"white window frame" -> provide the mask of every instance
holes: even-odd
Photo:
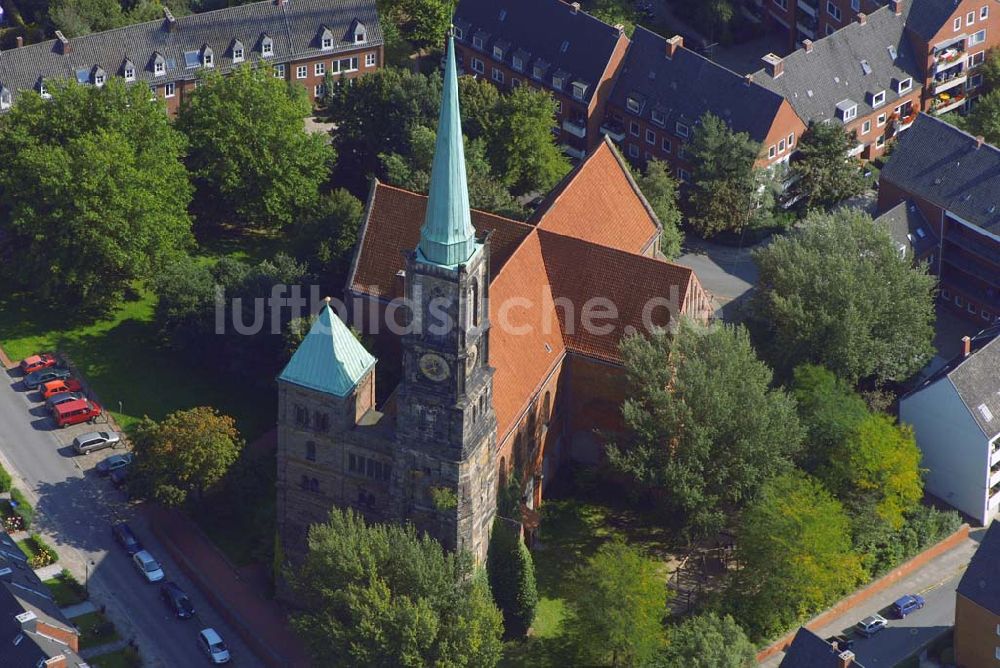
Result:
[[[365,67],[374,67],[376,64],[376,56],[375,52],[365,53]]]
[[[678,121],[675,125],[675,133],[680,137],[687,138],[690,132],[688,126]]]
[[[563,88],[564,82],[563,78],[554,76],[552,78],[552,87],[556,89],[561,91]]]
[[[967,59],[967,67],[971,69],[980,65],[985,61],[985,49],[984,51],[980,51],[971,55]]]
[[[867,119],[863,122],[862,127],[861,134],[864,135],[868,134],[871,130],[871,119]]]
[[[969,11],[966,16],[966,25],[971,25],[975,22],[976,16],[976,11]]]
[[[502,49],[498,46],[493,46],[493,58],[502,62],[504,54]]]
[[[877,117],[877,127],[882,127],[886,124],[887,118],[887,116],[884,112]]]
[[[874,95],[872,99],[872,107],[876,108],[880,107],[885,104],[886,95],[885,91],[881,91]]]
[[[496,67],[492,67],[491,77],[493,81],[502,84],[504,83],[504,74],[502,70]]]
[[[261,47],[261,54],[263,58],[269,58],[274,55],[273,42],[272,38],[267,37],[262,40]]]
[[[154,61],[154,76],[161,76],[165,74],[165,62],[161,61]]]
[[[5,90],[5,91],[0,92],[0,109],[9,109],[11,106],[11,96],[10,92]]]
[[[628,149],[629,156],[634,159],[638,159],[640,154],[638,146],[634,144],[629,144]]]
[[[636,121],[630,121],[629,133],[634,136],[639,137],[641,133],[641,129],[639,123]]]
[[[318,62],[314,64],[314,76],[324,76],[326,73],[326,69],[325,62]]]
[[[322,82],[314,86],[314,98],[317,99],[324,97],[325,93],[325,86]]]
[[[654,108],[651,112],[651,121],[661,127],[665,127],[665,115],[660,111]]]
[[[638,101],[633,98],[629,97],[626,102],[627,110],[631,113],[637,114],[640,113],[641,106]]]
[[[39,93],[41,97],[47,99],[51,98],[51,93],[49,93],[45,84],[43,80],[39,84]]]
[[[779,140],[778,145],[778,153],[782,153],[785,151],[786,147],[786,142],[784,138],[783,138]]]
[[[308,74],[308,67],[305,65],[298,65],[296,69],[296,79],[303,79],[307,78]]]
[[[962,17],[960,16],[954,19],[953,24],[953,32],[957,32],[961,30],[962,24]]]
[[[135,81],[135,71],[134,67],[126,67],[123,74],[125,81]]]
[[[777,150],[775,145],[771,145],[768,150],[768,157],[769,159],[773,159],[775,158],[777,154]]]
[[[205,51],[202,56],[203,66],[209,68],[214,67],[214,54],[210,51]]]
[[[321,48],[324,50],[328,50],[333,48],[333,41],[332,37],[322,37]]]
[[[978,45],[984,43],[986,40],[986,28],[978,31],[969,36],[968,41],[968,46],[970,47]]]
[[[985,5],[981,7],[979,16],[980,20],[986,20],[989,16],[989,6]]]
[[[647,128],[645,134],[645,139],[647,143],[656,146],[656,133],[651,129]]]
[[[880,135],[876,138],[875,147],[877,148],[881,148],[885,145],[886,139],[885,140],[885,135]]]
[[[453,26],[453,35],[455,39],[462,40],[464,39],[464,33],[462,29],[457,26]]]
[[[690,175],[688,171],[682,168],[678,168],[677,174],[679,181],[687,183],[690,179]]]
[[[586,85],[576,82],[572,83],[573,92],[573,96],[575,99],[582,100],[585,98],[586,90]]]
[[[174,82],[168,82],[164,84],[164,98],[171,98],[175,96],[176,92],[176,87]]]
[[[95,73],[94,82],[95,86],[100,87],[104,85],[105,81],[105,74]]]
[[[857,116],[857,107],[856,105],[849,108],[844,111],[844,122],[846,122],[855,119]]]
[[[898,91],[900,94],[908,92],[912,89],[913,81],[912,83],[912,78],[907,78],[902,80],[898,84]]]
[[[788,148],[791,149],[795,144],[795,136],[794,132],[788,135],[787,142]]]
[[[840,8],[831,0],[827,0],[827,4],[826,9],[828,14],[832,17],[838,22],[842,20],[842,14]]]
[[[979,73],[977,74],[971,75],[966,83],[966,90],[972,90],[982,85],[983,81],[983,74]]]
[[[245,52],[243,47],[237,47],[233,49],[233,59],[232,59],[234,63],[243,62],[245,58]]]
[[[661,143],[661,150],[668,154],[672,153],[672,143],[669,137],[663,136]]]
[[[286,74],[286,68],[284,63],[274,65],[274,76],[277,78],[285,78]]]
[[[473,57],[470,62],[470,66],[473,71],[479,74],[485,74],[485,66],[483,61],[477,58]]]
[[[483,49],[483,41],[481,37],[477,36],[473,36],[473,44],[474,48],[481,49]]]
[[[523,61],[520,57],[516,56],[512,56],[512,67],[517,71],[523,71],[524,65]]]

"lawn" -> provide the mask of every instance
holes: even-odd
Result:
[[[103,645],[117,641],[120,637],[113,625],[101,612],[97,611],[82,615],[71,620],[80,631],[79,648],[83,649]]]
[[[35,557],[43,550],[47,550],[51,555],[53,559],[48,563],[55,563],[58,559],[58,553],[52,547],[48,545],[37,535],[32,535],[16,543],[28,558],[29,565]]]
[[[128,647],[120,650],[101,655],[88,660],[88,664],[97,668],[138,668],[142,665],[142,661],[136,650]]]
[[[56,604],[61,608],[63,608],[83,602],[87,599],[86,590],[70,575],[68,576],[61,574],[53,578],[43,582],[51,591],[55,599]]]

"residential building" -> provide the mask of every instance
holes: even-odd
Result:
[[[865,668],[862,664],[857,661],[853,652],[847,649],[841,649],[834,643],[828,642],[805,627],[800,627],[789,646],[785,650],[785,654],[778,668]]]
[[[557,102],[557,137],[569,155],[579,159],[601,142],[600,127],[614,80],[621,66],[629,41],[621,26],[611,26],[581,10],[579,3],[570,4],[559,0],[505,0],[501,4],[490,0],[460,0],[453,15],[458,64],[464,73],[484,78],[506,91],[521,84],[549,91]]]
[[[932,116],[922,114],[900,140],[881,172],[878,205],[883,213],[906,199],[914,202],[940,243],[929,269],[940,277],[939,300],[967,318],[986,326],[1000,317],[1000,150]]]
[[[272,64],[276,76],[304,85],[312,101],[322,96],[325,74],[332,73],[336,80],[355,77],[380,67],[383,62],[383,40],[374,0],[269,0],[176,18],[165,7],[165,18],[69,39],[57,31],[56,39],[0,52],[0,110],[7,110],[23,91],[35,91],[45,97],[56,79],[74,79],[82,84],[102,86],[113,76],[150,88],[151,95],[164,100],[169,114],[174,115],[197,84],[198,74],[209,69],[225,73],[242,64]]]
[[[287,555],[301,557],[308,525],[325,519],[332,505],[354,507],[372,520],[409,521],[440,539],[449,548],[465,548],[481,561],[485,556],[497,487],[505,487],[515,472],[521,481],[526,529],[531,534],[545,485],[565,459],[595,462],[602,455],[595,431],[621,429],[620,405],[627,390],[618,345],[626,333],[667,327],[682,314],[704,323],[712,313],[711,301],[691,269],[666,262],[658,254],[661,225],[632,180],[627,166],[609,141],[599,144],[541,204],[541,213],[529,224],[469,209],[459,117],[455,49],[449,39],[441,116],[428,197],[374,182],[346,290],[356,328],[378,338],[382,378],[402,378],[385,401],[375,404],[375,359],[358,345],[343,323],[327,308],[279,378],[278,479],[278,526]]]
[[[804,130],[805,126],[788,101],[778,94],[705,58],[684,46],[681,35],[666,39],[640,26],[635,31],[608,106],[608,113],[602,131],[620,144],[622,149],[633,162],[643,164],[651,158],[668,161],[679,180],[685,181],[694,169],[685,148],[693,136],[704,113],[710,112],[724,120],[735,132],[744,132],[763,147],[757,166],[770,166],[787,162]]]
[[[886,0],[747,0],[744,7],[744,13],[753,20],[762,21],[773,31],[786,36],[790,49],[799,47],[807,40],[815,41],[831,34],[854,21],[859,13],[871,13],[886,4]]]
[[[984,62],[987,49],[1000,45],[1000,4],[993,0],[899,0],[912,4],[907,21],[907,34],[922,68],[925,93],[924,110],[936,114],[968,109],[980,92],[983,76],[974,70]]]
[[[75,626],[64,616],[49,590],[28,565],[28,559],[9,534],[0,531],[0,666],[43,666],[47,668],[85,668],[87,664],[79,655],[79,634]]]
[[[954,663],[958,666],[978,667],[993,666],[1000,662],[1000,524],[993,520],[983,536],[956,589],[954,636]]]
[[[921,466],[926,469],[925,490],[943,500],[982,524],[988,524],[1000,505],[1000,337],[1000,325],[995,325],[973,337],[964,337],[962,352],[900,400],[900,422],[911,426],[922,454]]]
[[[934,265],[939,244],[939,240],[919,207],[911,199],[899,203],[875,219],[875,223],[884,227],[890,234],[901,256],[911,258],[915,264]]]
[[[833,122],[854,133],[857,143],[849,154],[870,160],[883,153],[887,142],[911,124],[921,107],[922,69],[913,48],[904,34],[906,7],[898,13],[891,7],[884,7],[815,42],[807,41],[803,47],[783,58],[772,53],[764,57],[765,67],[753,75],[754,81],[784,97],[805,123]]]

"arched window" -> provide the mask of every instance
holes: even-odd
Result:
[[[301,488],[304,490],[308,490],[310,482],[309,481],[309,477],[306,475],[302,475],[300,483]]]
[[[525,455],[524,450],[524,441],[523,434],[519,433],[518,434],[515,441],[513,457],[514,461],[514,468],[516,473],[520,473],[523,468]]]
[[[318,492],[319,490],[319,483],[317,479],[313,478],[312,478],[309,485],[310,491],[314,492]]]
[[[551,417],[551,393],[548,391],[546,391],[543,401],[542,414],[542,420],[544,425],[548,425],[550,421]]]
[[[478,280],[474,278],[472,279],[471,294],[471,298],[470,296],[473,317],[472,324],[477,327],[480,325],[481,315],[481,305],[480,301]]]
[[[315,442],[311,441],[307,441],[306,446],[306,459],[310,461],[316,461],[316,446]]]
[[[504,490],[507,485],[507,470],[506,461],[504,457],[502,457],[499,464],[499,489]]]

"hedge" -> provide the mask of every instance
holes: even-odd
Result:
[[[24,523],[24,530],[29,529],[32,523],[34,515],[34,509],[20,490],[16,488],[11,488],[10,492],[11,498],[17,505],[13,509],[14,513],[21,517]]]
[[[12,482],[12,478],[10,474],[0,464],[0,492],[8,492],[11,490]]]

